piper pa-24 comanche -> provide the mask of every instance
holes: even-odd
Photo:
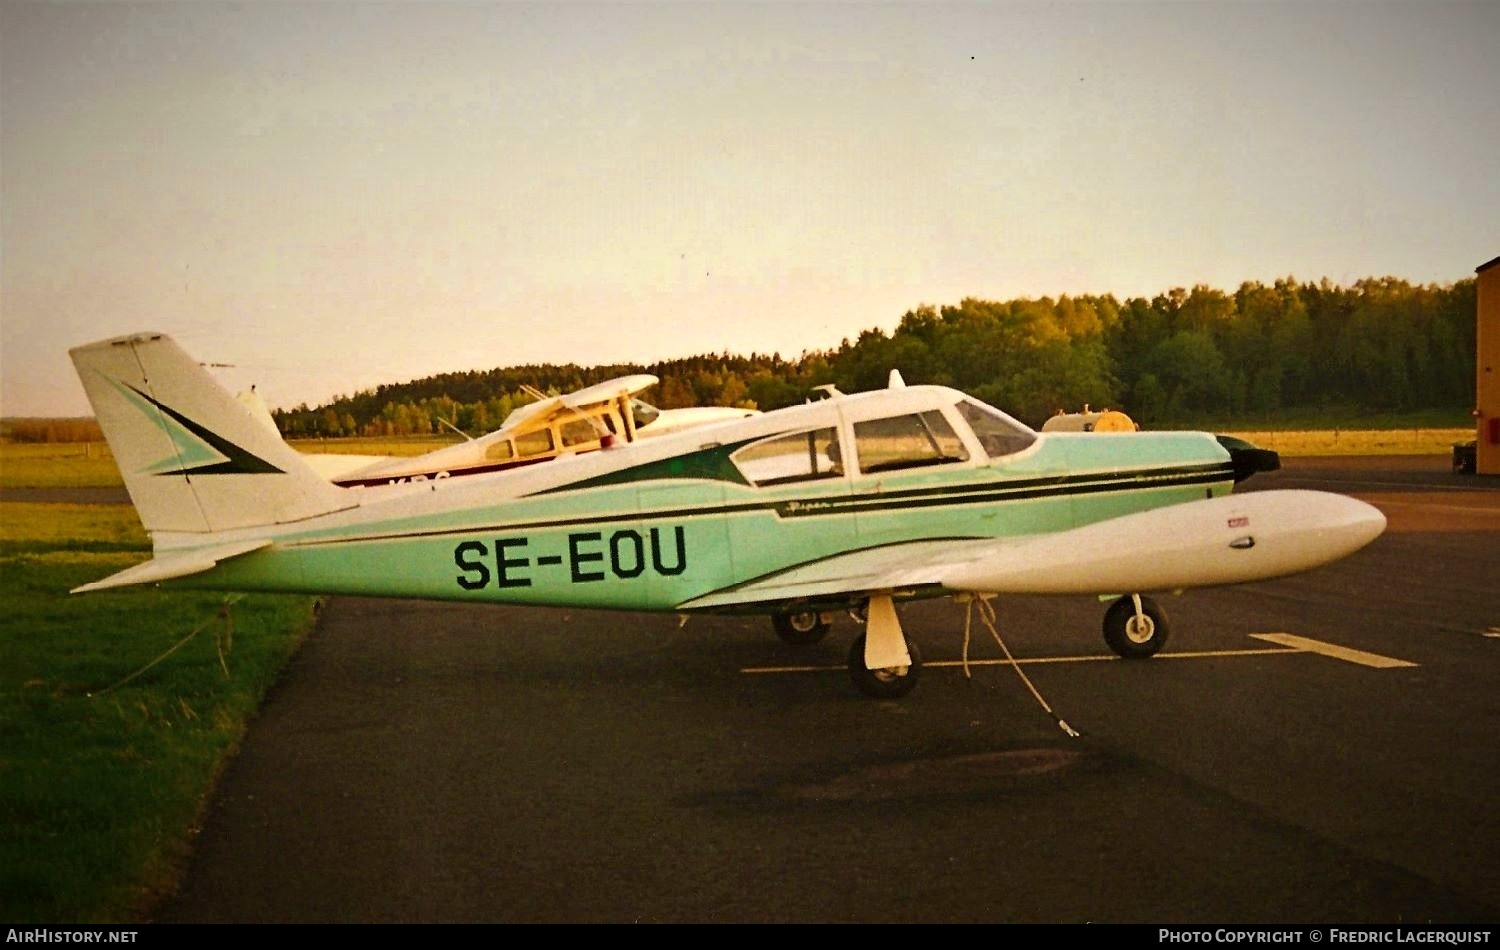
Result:
[[[1229,437],[1189,432],[1037,433],[1008,415],[948,387],[902,384],[897,373],[888,389],[847,395],[828,387],[826,399],[495,474],[353,490],[332,485],[165,334],[141,333],[77,347],[70,353],[153,547],[153,559],[77,589],[78,593],[142,584],[230,591],[281,591],[671,612],[765,614],[787,642],[814,643],[827,632],[834,612],[849,610],[866,623],[849,652],[849,671],[861,692],[881,699],[903,696],[917,683],[921,656],[902,631],[895,602],[947,595],[971,601],[1004,594],[1087,594],[1116,599],[1104,616],[1104,639],[1123,658],[1151,657],[1167,639],[1166,615],[1146,594],[1263,580],[1323,566],[1366,546],[1385,529],[1385,517],[1369,504],[1336,494],[1295,489],[1233,493],[1236,482],[1278,465],[1277,455]]]

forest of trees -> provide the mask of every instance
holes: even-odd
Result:
[[[833,350],[804,352],[800,357],[704,355],[641,366],[534,365],[447,374],[357,393],[321,407],[300,406],[273,414],[288,438],[427,434],[442,431],[444,420],[473,435],[495,429],[511,410],[529,401],[521,386],[561,393],[626,373],[649,372],[662,380],[643,397],[662,408],[717,404],[771,410],[805,400],[815,385],[833,383],[846,393],[883,387],[893,367],[910,383],[939,383],[965,390],[1035,426],[1060,409],[1114,406],[1155,428],[1198,415],[1256,414],[1339,405],[1374,411],[1466,410],[1474,395],[1476,284],[1472,278],[1447,286],[1419,285],[1389,277],[1364,279],[1348,287],[1283,279],[1269,285],[1249,281],[1231,293],[1201,285],[1121,302],[1109,295],[992,301],[965,299],[955,306],[921,306],[905,314],[893,333],[870,329]]]

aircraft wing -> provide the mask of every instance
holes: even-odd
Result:
[[[1289,575],[1347,556],[1370,542],[1385,529],[1385,517],[1370,504],[1333,493],[1298,490],[1277,490],[1220,496],[1148,510],[1053,533],[982,539],[958,539],[905,542],[832,556],[702,596],[679,605],[680,610],[774,610],[778,604],[850,601],[876,593],[1093,594],[1146,593],[1247,582]]]
[[[932,588],[942,584],[942,569],[965,552],[976,556],[1010,542],[987,539],[949,539],[900,543],[851,552],[813,561],[746,583],[717,591],[679,605],[680,610],[730,611],[738,609],[771,608],[783,602],[857,599],[860,594],[884,590]]]
[[[579,390],[556,396],[547,397],[515,409],[503,420],[501,428],[508,430],[516,428],[525,423],[532,422],[571,410],[609,401],[623,393],[635,394],[657,383],[659,378],[650,374],[635,374],[608,380]]]
[[[634,374],[615,378],[566,394],[561,397],[563,406],[569,408],[586,406],[607,401],[627,392],[632,395],[643,391],[659,382],[658,376],[648,374]]]

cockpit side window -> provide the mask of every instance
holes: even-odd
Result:
[[[565,447],[571,447],[595,443],[599,441],[599,436],[589,418],[576,416],[564,421],[559,427],[561,439],[561,444]]]
[[[958,412],[970,426],[988,456],[992,459],[1014,454],[1030,446],[1036,438],[1033,432],[982,404],[971,400],[962,400],[957,405]]]
[[[541,429],[520,435],[515,438],[516,447],[519,455],[523,458],[553,452],[553,442],[550,430],[546,429]]]
[[[841,455],[836,428],[828,428],[779,436],[751,444],[735,452],[731,457],[749,483],[762,487],[802,481],[837,477],[842,474]]]
[[[861,472],[866,474],[966,461],[969,455],[962,442],[940,411],[930,410],[923,412],[858,422],[853,427]]]
[[[493,461],[501,461],[508,460],[514,457],[514,449],[510,440],[500,439],[490,444],[485,450],[485,459]]]

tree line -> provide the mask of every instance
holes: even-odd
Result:
[[[0,441],[19,443],[75,443],[98,442],[103,440],[102,432],[96,420],[90,417],[69,418],[17,417],[4,419],[0,424]]]
[[[662,409],[711,404],[772,410],[806,400],[816,385],[833,383],[846,393],[884,387],[893,367],[911,384],[936,383],[964,390],[1036,426],[1060,409],[1114,406],[1155,428],[1198,415],[1262,414],[1343,404],[1374,411],[1467,410],[1473,399],[1476,289],[1473,278],[1446,285],[1416,285],[1394,277],[1363,279],[1349,286],[1281,279],[1273,283],[1245,282],[1232,293],[1202,285],[1172,289],[1151,299],[1085,295],[995,301],[967,298],[956,305],[924,305],[906,312],[892,333],[872,328],[828,351],[807,351],[799,356],[708,354],[644,365],[529,365],[447,374],[365,390],[318,407],[301,406],[273,413],[287,437],[389,436],[438,433],[449,424],[473,435],[496,428],[510,411],[530,401],[523,385],[558,394],[628,373],[651,372],[661,381],[642,397]]]

